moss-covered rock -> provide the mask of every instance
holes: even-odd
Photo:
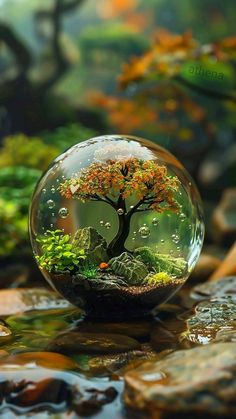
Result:
[[[115,274],[123,276],[127,281],[131,285],[142,285],[144,279],[148,274],[148,270],[144,263],[126,252],[124,252],[118,256],[113,258],[109,261],[109,265]]]
[[[145,284],[150,285],[156,285],[154,286],[163,285],[167,285],[174,281],[174,279],[165,272],[158,272],[160,273],[149,274],[144,280]]]
[[[74,237],[72,242],[73,248],[83,249],[85,252],[88,261],[93,264],[98,264],[108,260],[107,251],[107,245],[106,241],[97,231],[97,230],[91,227],[84,227],[86,228],[78,229]]]
[[[187,269],[187,265],[186,261],[182,258],[176,258],[171,256],[167,254],[161,254],[153,252],[150,248],[146,246],[147,247],[142,247],[135,249],[134,254],[135,258],[147,265],[151,269],[155,269],[156,272],[165,272],[169,275],[176,276],[178,278],[183,277],[186,273]]]

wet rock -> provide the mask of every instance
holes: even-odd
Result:
[[[119,334],[128,336],[139,339],[147,338],[149,336],[151,328],[151,320],[149,321],[140,319],[139,321],[115,322],[94,322],[84,321],[78,324],[77,330],[80,332],[97,333],[106,333],[108,332],[114,334]]]
[[[63,307],[68,307],[69,303],[53,291],[42,288],[34,288],[30,289],[16,289],[0,290],[0,316],[5,316],[10,315],[15,313],[28,311],[33,309],[40,310],[56,308]]]
[[[162,360],[155,362],[148,362],[135,369],[128,372],[125,376],[125,401],[127,405],[135,409],[140,409],[145,411],[146,417],[154,417],[153,412],[191,413],[219,415],[236,415],[236,401],[235,397],[236,389],[236,346],[232,343],[219,343],[186,350],[177,351],[168,355]]]
[[[17,414],[22,414],[22,408],[24,413],[44,412],[62,412],[65,416],[72,412],[83,414],[89,413],[91,415],[99,411],[103,406],[112,402],[117,397],[117,390],[109,383],[101,382],[98,389],[96,383],[85,379],[69,370],[76,369],[76,364],[71,360],[63,355],[55,353],[38,353],[34,352],[0,358],[0,412],[2,407],[7,418],[12,416],[11,409]]]
[[[236,303],[236,276],[225,277],[220,279],[216,281],[209,281],[194,287],[191,292],[191,298],[198,300],[225,300],[223,299],[230,300]]]
[[[148,275],[148,270],[146,266],[140,261],[135,258],[131,255],[125,252],[120,255],[111,259],[109,262],[111,268],[116,274],[124,277],[127,281],[129,285],[138,285],[142,284],[142,280]]]
[[[173,350],[180,348],[179,336],[186,328],[185,322],[178,320],[175,316],[162,322],[157,322],[153,325],[151,333],[151,344],[154,349],[158,352],[168,349]]]
[[[209,343],[216,338],[217,333],[222,330],[228,330],[228,329],[236,331],[236,304],[231,300],[227,301],[220,301],[203,301],[197,304],[195,308],[195,313],[186,320],[187,327],[186,331],[182,332],[179,338],[181,340],[187,340],[193,343],[198,344],[205,344]]]
[[[117,390],[113,387],[108,387],[107,389],[103,390],[93,388],[86,390],[86,395],[81,398],[81,394],[78,393],[77,397],[74,398],[73,403],[73,410],[78,414],[83,416],[87,416],[92,415],[101,409],[102,406],[108,404],[112,403],[116,398],[118,394]]]
[[[216,336],[214,340],[214,342],[234,342],[236,343],[236,329],[232,330],[223,329],[218,332],[217,332]]]
[[[209,278],[213,273],[216,269],[218,269],[222,261],[218,258],[209,254],[203,253],[202,253],[199,259],[195,268],[190,277],[191,281],[202,282]]]
[[[27,368],[33,366],[34,368],[41,367],[52,369],[58,369],[59,365],[61,370],[71,370],[77,368],[76,362],[64,355],[56,353],[50,352],[25,352],[25,353],[14,355],[10,355],[1,359],[0,360],[0,371],[3,367],[5,371],[11,368],[11,366],[23,366]]]
[[[220,202],[213,213],[212,219],[214,236],[216,242],[221,243],[227,245],[232,244],[236,239],[236,219],[235,215],[236,209],[236,188],[230,188],[225,190],[223,194]]]
[[[210,280],[217,280],[223,277],[227,276],[236,275],[236,242],[231,248],[221,264],[214,272],[209,279]]]
[[[155,359],[157,358],[157,354],[153,350],[148,344],[143,344],[139,349],[117,354],[109,355],[101,355],[97,356],[89,357],[88,362],[84,368],[85,371],[87,371],[87,374],[94,376],[110,376],[115,374],[119,375],[123,375],[124,371],[130,369],[144,361]],[[80,361],[78,357],[78,362],[80,366]]]
[[[62,334],[58,335],[50,345],[48,349],[54,351],[62,353],[74,353],[95,354],[105,354],[118,353],[125,352],[131,350],[138,349],[140,346],[139,342],[132,338],[124,335],[119,334],[105,333],[95,333],[81,332],[78,330],[74,330],[67,333]]]

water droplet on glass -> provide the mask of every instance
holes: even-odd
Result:
[[[133,209],[135,207],[132,205],[131,204],[130,209]]]
[[[52,215],[53,218],[55,215],[55,213],[53,211],[51,215]]]
[[[54,186],[51,187],[51,192],[54,194],[56,190]]]
[[[137,233],[135,230],[133,233],[134,236],[138,234]]]
[[[153,218],[152,223],[155,227],[156,226],[158,225],[158,219],[157,218]]]
[[[100,222],[101,227],[102,226],[104,225],[104,221],[102,219]]]
[[[60,208],[58,212],[59,216],[62,218],[66,218],[68,216],[69,212],[67,208]]]
[[[117,211],[117,214],[120,216],[124,214],[124,210],[121,208],[120,207]]]
[[[139,233],[142,238],[148,238],[150,234],[150,229],[145,225],[144,225],[139,229]]]
[[[164,243],[166,241],[163,239],[161,239],[161,243]]]
[[[179,236],[177,235],[176,234],[172,241],[176,244],[179,243]]]
[[[55,204],[56,203],[52,200],[50,198],[47,202],[47,204],[50,209],[54,208]]]
[[[186,219],[186,215],[183,213],[181,213],[179,218],[182,220],[185,220]]]
[[[106,229],[110,229],[111,225],[108,221],[106,224],[105,222],[105,227]]]
[[[46,188],[43,188],[42,190],[42,194],[43,192],[45,195],[46,191]]]
[[[53,228],[53,224],[50,224],[50,227]]]
[[[132,237],[132,241],[135,241],[135,237]]]

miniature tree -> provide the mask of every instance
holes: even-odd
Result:
[[[111,257],[116,256],[125,251],[125,242],[129,234],[131,219],[135,213],[144,212],[152,210],[161,213],[168,211],[178,212],[179,206],[174,196],[179,186],[178,178],[168,175],[166,166],[160,165],[154,160],[145,160],[134,158],[130,158],[122,160],[109,160],[105,162],[95,162],[80,171],[78,175],[61,183],[59,189],[61,194],[67,198],[76,198],[83,202],[90,201],[104,202],[113,207],[117,212],[119,220],[119,225],[117,234],[108,246],[108,252]],[[136,203],[127,209],[127,201],[131,196],[136,198]]]

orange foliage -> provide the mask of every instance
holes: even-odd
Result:
[[[141,57],[136,57],[131,59],[130,63],[124,65],[122,74],[119,78],[119,84],[121,88],[125,87],[132,81],[137,81],[149,76],[151,77],[158,74],[162,76],[166,76],[170,77],[176,74],[180,69],[180,62],[192,56],[198,45],[196,41],[194,41],[190,32],[187,32],[182,35],[173,34],[163,29],[159,29],[156,33],[154,38],[155,38],[154,46]]]
[[[111,160],[104,162],[95,162],[80,171],[79,175],[60,184],[59,190],[63,196],[76,198],[83,202],[92,200],[105,202],[115,208],[119,208],[120,200],[125,200],[132,196],[136,196],[138,203],[131,209],[131,213],[139,211],[145,211],[151,209],[158,212],[162,212],[167,210],[174,211],[178,211],[179,207],[174,197],[175,192],[178,190],[179,184],[177,177],[172,177],[168,175],[166,166],[161,166],[154,160],[143,160],[135,158],[128,158],[121,160]],[[142,209],[138,208],[142,205]]]
[[[107,111],[109,115],[109,119],[112,125],[116,127],[118,131],[129,133],[142,128],[144,124],[155,124],[158,117],[157,112],[148,105],[144,107],[143,104],[126,98],[121,98],[113,96],[107,96],[101,93],[96,93],[98,94],[90,96],[90,99],[93,104],[101,108],[103,108]]]
[[[100,0],[97,4],[96,6],[98,14],[104,19],[109,19],[117,17],[122,15],[134,9],[136,5],[136,0]]]

